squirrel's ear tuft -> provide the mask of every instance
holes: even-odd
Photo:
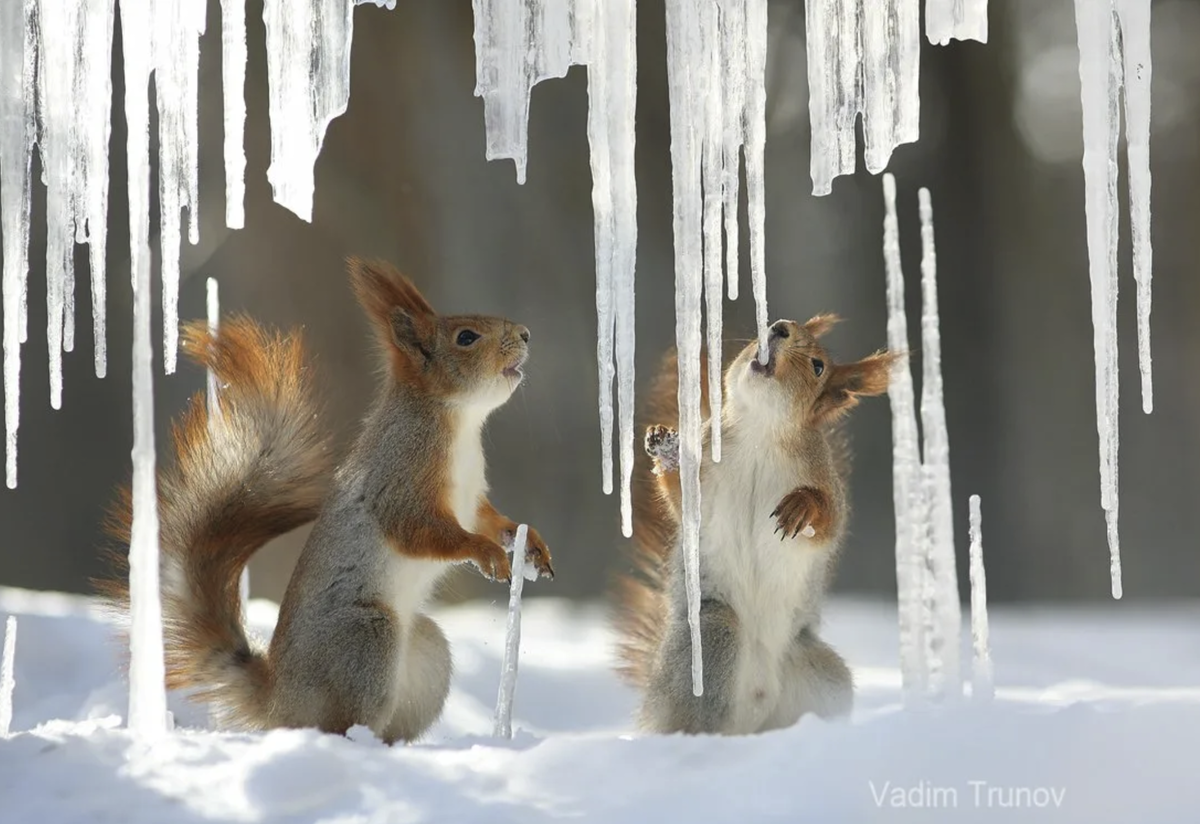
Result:
[[[856,362],[833,365],[820,395],[814,405],[813,416],[817,424],[827,423],[840,417],[858,404],[860,397],[884,394],[889,386],[891,371],[896,364],[904,359],[904,354],[882,351]]]
[[[842,320],[840,316],[830,313],[816,315],[804,324],[804,328],[815,338],[819,338],[828,332],[831,328]]]
[[[381,327],[389,327],[391,311],[397,307],[414,317],[435,317],[436,313],[412,282],[391,264],[378,260],[365,260],[351,256],[346,261],[352,285],[357,298],[367,315]]]

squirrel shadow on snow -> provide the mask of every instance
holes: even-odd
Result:
[[[415,740],[439,718],[448,692],[452,666],[448,641],[425,610],[439,580],[455,564],[470,563],[491,579],[505,581],[512,575],[507,552],[517,525],[488,502],[481,432],[488,415],[506,402],[521,381],[530,336],[527,327],[500,318],[477,315],[439,316],[409,280],[386,263],[349,258],[350,281],[374,333],[383,368],[376,397],[346,458],[335,468],[300,332],[270,333],[245,316],[229,318],[214,337],[202,321],[184,325],[183,347],[191,359],[215,372],[221,387],[217,413],[211,415],[200,391],[174,427],[175,463],[157,473],[167,687],[188,689],[223,724],[244,728],[311,727],[338,734],[362,724],[388,743]],[[269,539],[316,519],[286,591],[268,650],[253,646],[243,630],[238,581],[244,565]],[[110,532],[129,548],[132,498],[124,488],[109,520]],[[535,529],[528,532],[527,561],[544,577],[553,577],[550,551]],[[128,580],[120,574],[98,584],[121,617],[129,615]],[[116,557],[118,573],[128,559]]]
[[[633,574],[619,577],[614,594],[620,675],[642,694],[637,726],[648,732],[748,734],[789,726],[809,711],[827,719],[849,714],[853,703],[853,681],[846,663],[818,634],[822,605],[832,581],[848,518],[849,451],[839,422],[863,397],[886,393],[891,371],[904,355],[882,351],[852,363],[836,363],[817,340],[840,319],[820,314],[803,324],[781,319],[770,326],[767,364],[757,363],[757,341],[746,345],[725,370],[720,463],[713,463],[710,450],[707,357],[701,353],[702,423],[700,555],[700,627],[704,677],[702,696],[693,696],[690,635],[680,531],[680,484],[676,352],[669,352],[644,404],[645,448],[652,467],[641,466],[634,487]]]

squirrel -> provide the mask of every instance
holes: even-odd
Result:
[[[817,340],[840,319],[826,313],[801,324],[781,319],[770,326],[766,365],[757,361],[758,342],[749,343],[725,369],[721,461],[714,464],[708,449],[707,357],[700,356],[704,447],[701,460],[700,615],[704,678],[702,696],[693,695],[690,633],[680,537],[680,489],[676,354],[670,351],[650,392],[644,450],[652,462],[652,478],[642,477],[635,489],[634,574],[621,577],[617,591],[618,673],[642,693],[637,725],[647,733],[750,734],[793,725],[807,711],[828,719],[850,714],[853,703],[853,677],[843,658],[818,635],[823,600],[833,578],[848,519],[848,451],[838,423],[863,397],[885,393],[897,355],[883,350],[853,363],[836,363]]]
[[[452,664],[447,638],[424,610],[438,581],[456,564],[471,563],[490,579],[504,581],[512,575],[506,545],[511,546],[517,525],[489,503],[481,431],[488,414],[506,402],[523,379],[530,330],[505,319],[476,315],[439,316],[410,281],[386,263],[351,258],[346,261],[354,292],[373,329],[383,368],[378,391],[354,444],[335,472],[299,330],[272,334],[244,315],[228,319],[213,336],[202,321],[183,326],[184,352],[214,372],[221,385],[217,414],[206,410],[202,391],[174,427],[176,462],[158,473],[161,568],[167,687],[192,689],[194,699],[209,704],[218,723],[246,728],[309,727],[343,735],[353,725],[365,725],[387,744],[417,739],[439,718],[449,689]],[[237,579],[250,556],[270,539],[316,519],[288,585],[268,650],[253,645],[244,632]],[[526,562],[542,577],[553,578],[550,550],[536,530],[528,529]],[[110,518],[109,528],[127,547],[132,516],[130,492],[125,488]],[[120,614],[128,613],[128,582],[122,578],[103,586]]]

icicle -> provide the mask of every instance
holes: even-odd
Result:
[[[1143,411],[1148,415],[1153,409],[1152,365],[1150,334],[1152,258],[1150,197],[1151,179],[1149,156],[1152,57],[1150,41],[1151,0],[1117,0],[1116,5],[1120,27],[1120,41],[1123,60],[1123,70],[1130,218],[1132,241],[1133,267],[1137,288],[1138,343]]]
[[[745,93],[746,105],[745,117],[746,127],[745,147],[752,287],[755,301],[758,336],[758,360],[765,365],[768,359],[767,338],[768,324],[765,271],[765,111],[766,57],[768,34],[767,0],[744,0],[746,16],[746,51],[747,77]],[[720,85],[720,77],[711,79],[715,85]]]
[[[523,585],[525,578],[525,559],[528,528],[524,523],[517,527],[513,543],[510,589],[505,645],[499,690],[494,720],[494,737],[512,738],[511,716],[518,671],[521,622],[521,602]]]
[[[921,627],[923,566],[924,561],[915,537],[921,527],[912,503],[922,497],[916,416],[910,366],[905,359],[896,364],[890,377],[888,393],[892,412],[894,501],[896,528],[896,553],[900,662],[906,702],[912,704],[924,691],[924,653]],[[895,202],[895,178],[887,172],[883,177],[885,209],[883,250],[887,276],[888,346],[892,352],[908,353],[908,335],[904,296],[904,278],[901,264],[898,225]]]
[[[263,15],[266,31],[272,151],[268,175],[275,201],[306,221],[311,221],[314,186],[314,168],[328,124],[347,109],[349,96],[350,50],[353,28],[353,0],[264,0]]]
[[[13,695],[15,684],[14,674],[15,652],[17,633],[17,620],[15,616],[11,615],[6,618],[2,657],[0,661],[0,738],[8,736],[10,732],[13,713]]]
[[[986,582],[982,551],[981,512],[980,495],[970,495],[969,502],[970,571],[971,597],[971,621],[973,654],[972,667],[972,699],[979,701],[990,701],[994,694],[992,663],[990,653]]]
[[[588,43],[579,35],[585,20],[577,16],[572,22],[577,34],[572,44],[572,59],[581,60],[590,54],[588,131],[591,159],[597,280],[598,356],[604,492],[612,493],[613,365],[615,351],[618,402],[622,529],[627,538],[632,534],[632,510],[630,489],[633,461],[635,267],[637,234],[634,166],[636,90],[636,17],[634,0],[611,0],[596,8]],[[555,70],[568,59],[559,43],[553,61]],[[561,32],[560,23],[552,28]]]
[[[0,2],[0,221],[3,267],[2,282],[6,482],[8,489],[17,485],[17,437],[19,425],[20,346],[24,341],[23,297],[26,290],[30,225],[31,161],[36,122],[35,68],[38,33],[35,0]]]
[[[199,37],[205,31],[205,0],[176,0],[172,2],[152,2],[154,76],[159,116],[159,182],[161,270],[163,318],[163,364],[166,375],[174,373],[177,362],[178,338],[178,303],[180,272],[181,209],[188,209],[189,242],[198,243],[198,89]]]
[[[1075,0],[1075,9],[1080,57],[1081,99],[1083,118],[1085,201],[1096,375],[1097,420],[1100,460],[1101,502],[1106,518],[1113,598],[1121,598],[1121,581],[1118,524],[1118,412],[1119,390],[1116,328],[1118,288],[1117,273],[1117,152],[1119,120],[1118,97],[1119,89],[1118,32],[1111,2]]]
[[[987,43],[988,26],[987,21],[987,0],[926,0],[926,32],[929,42],[939,45],[947,45],[952,38],[962,41],[969,40]]]
[[[959,656],[961,633],[961,610],[955,553],[948,435],[943,393],[937,287],[936,257],[931,197],[928,188],[921,187],[918,192],[922,242],[922,361],[923,373],[921,402],[923,458],[929,477],[930,563],[935,609],[935,642],[942,664],[946,695],[952,699],[962,694]]]
[[[209,277],[206,282],[206,308],[208,333],[215,338],[219,331],[219,298],[218,283],[215,278]],[[216,376],[210,366],[206,373],[206,399],[209,423],[214,424],[220,420],[219,401],[219,388]]]
[[[812,0],[806,4],[806,28],[812,133],[811,170],[815,196],[830,193],[833,177],[854,172],[856,155],[855,120],[862,113],[866,168],[874,175],[884,170],[896,145],[915,142],[919,134],[919,57],[920,37],[919,0],[881,0],[868,6],[863,0]]]
[[[714,462],[720,461],[721,450],[722,368],[722,323],[724,278],[722,248],[722,214],[725,203],[723,162],[725,154],[724,135],[725,122],[722,85],[718,83],[708,87],[706,105],[695,106],[693,128],[703,136],[701,146],[704,312],[707,338],[710,451]],[[693,56],[703,63],[698,67],[705,77],[712,79],[721,78],[721,40],[718,27],[718,3],[700,4],[700,19],[703,37],[703,52]]]
[[[222,16],[222,69],[224,112],[224,158],[226,181],[226,225],[232,229],[244,228],[245,169],[246,161],[244,146],[246,107],[244,92],[247,56],[245,21],[245,0],[221,0]]]
[[[734,5],[745,0],[723,0],[718,7],[718,15],[721,63],[719,69],[722,82],[713,90],[723,97],[723,129],[722,184],[724,196],[727,295],[730,301],[738,299],[739,253],[739,232],[738,209],[739,204],[741,149],[746,129],[745,123],[748,63],[747,58],[747,14],[736,12]],[[763,79],[765,92],[765,74]]]

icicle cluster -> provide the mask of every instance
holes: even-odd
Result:
[[[971,622],[973,655],[972,664],[972,699],[978,701],[990,701],[994,694],[992,663],[990,653],[987,607],[986,579],[982,553],[981,502],[979,495],[971,495],[969,499],[970,578],[971,592]]]
[[[15,616],[11,615],[6,618],[2,657],[0,655],[0,738],[7,736],[10,732],[13,713],[13,695],[15,684],[14,672],[15,650],[17,631],[17,620]]]
[[[927,188],[918,191],[922,233],[922,354],[923,373],[921,407],[923,446],[919,441],[910,364],[902,361],[896,364],[888,386],[893,418],[893,467],[901,668],[906,703],[912,705],[928,698],[953,700],[962,692],[959,653],[961,617],[954,544],[948,435],[946,427],[940,356],[940,326],[937,305],[936,270],[931,198]],[[908,352],[908,337],[904,282],[900,253],[895,180],[891,174],[884,174],[885,215],[883,249],[887,275],[888,343],[892,351]]]
[[[1138,335],[1143,411],[1149,414],[1153,408],[1150,341],[1151,274],[1149,133],[1151,64],[1150,35],[1150,0],[1075,0],[1075,11],[1080,59],[1081,99],[1083,122],[1085,201],[1096,371],[1097,426],[1099,439],[1101,503],[1105,512],[1110,558],[1112,596],[1119,599],[1122,595],[1118,519],[1119,386],[1117,324],[1118,281],[1117,262],[1118,235],[1117,150],[1119,141],[1121,88],[1124,87],[1133,265],[1137,289]]]
[[[517,528],[512,548],[510,595],[506,628],[505,646],[502,664],[501,677],[494,720],[494,733],[495,737],[512,738],[511,716],[518,669],[521,621],[521,600],[525,574],[525,560],[528,526],[522,523]]]
[[[951,39],[964,40],[975,40],[981,43],[986,43],[988,30],[987,19],[987,0],[926,0],[926,35],[929,42],[939,45],[947,45]]]

